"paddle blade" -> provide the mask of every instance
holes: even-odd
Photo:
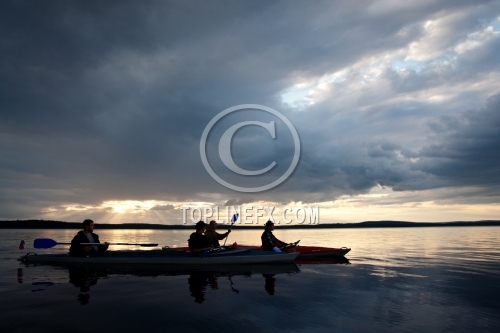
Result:
[[[33,244],[34,248],[51,248],[57,245],[59,243],[51,239],[42,238],[38,239],[35,239]]]
[[[234,214],[231,220],[231,223],[235,223],[237,220],[239,216],[239,214],[237,213],[235,214]]]
[[[25,241],[23,240],[22,239],[19,246],[19,250],[23,250],[24,249]]]

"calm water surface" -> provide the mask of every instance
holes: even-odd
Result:
[[[346,258],[350,262],[291,265],[252,268],[247,271],[191,272],[116,270],[79,270],[47,266],[22,266],[15,260],[22,254],[32,250],[32,239],[44,237],[68,243],[77,230],[2,230],[0,234],[0,332],[135,332],[150,330],[166,332],[211,332],[218,331],[251,332],[500,332],[500,227],[437,227],[424,228],[325,229],[319,230],[275,230],[276,237],[289,242],[301,239],[301,244],[353,248]],[[102,241],[144,243],[155,243],[172,246],[185,246],[190,232],[183,231],[115,230],[100,230],[96,229]],[[237,230],[237,225],[228,242],[236,241],[240,244],[258,244],[262,231]],[[37,253],[65,253],[69,247],[59,246],[48,250],[36,250]],[[18,251],[20,239],[26,240],[26,250]]]

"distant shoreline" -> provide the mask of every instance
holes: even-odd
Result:
[[[475,226],[500,226],[500,220],[483,220],[481,221],[463,221],[441,222],[418,222],[396,221],[368,221],[356,223],[336,223],[309,225],[310,224],[296,225],[284,225],[276,224],[276,227],[282,229],[313,229],[336,228],[382,228],[405,227],[435,227],[462,226],[466,227]],[[6,221],[0,221],[0,229],[82,229],[82,222],[69,222],[45,220],[10,220]],[[134,229],[157,230],[190,230],[194,229],[194,224],[180,225],[169,225],[138,223],[116,224],[95,223],[98,229]],[[246,225],[237,223],[235,226],[239,229],[245,229],[254,230],[263,228],[263,224],[259,225]],[[218,229],[227,229],[228,225],[220,224]]]

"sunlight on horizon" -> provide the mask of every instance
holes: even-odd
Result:
[[[378,220],[393,220],[419,222],[435,222],[458,221],[491,220],[496,219],[500,213],[500,205],[496,203],[452,203],[438,199],[440,195],[452,193],[453,189],[436,191],[404,192],[393,191],[390,187],[376,186],[367,193],[355,195],[343,195],[332,201],[311,203],[293,202],[286,204],[274,202],[259,201],[239,206],[218,206],[213,202],[180,202],[153,200],[109,200],[95,206],[78,204],[46,207],[42,212],[44,219],[74,221],[81,221],[86,218],[91,218],[101,223],[117,224],[122,223],[143,223],[173,225],[190,224],[202,219],[207,221],[214,219],[222,223],[229,223],[229,219],[235,212],[239,212],[241,217],[237,223],[241,224],[244,219],[244,208],[250,215],[245,224],[251,224],[262,225],[268,217],[267,211],[262,209],[258,211],[255,207],[274,207],[272,216],[277,224],[285,224],[283,218],[283,212],[287,207],[292,209],[318,207],[319,211],[319,223],[351,223]],[[291,221],[291,213],[287,212],[287,219]],[[428,192],[429,196],[427,200],[422,199]],[[263,215],[255,218],[255,212]],[[312,220],[306,219],[305,224]],[[431,194],[435,196],[433,200]]]

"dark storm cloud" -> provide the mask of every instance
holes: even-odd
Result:
[[[239,203],[262,199],[284,202],[291,200],[313,201],[330,200],[339,195],[363,193],[378,184],[402,190],[428,189],[443,186],[488,185],[487,177],[481,178],[482,166],[487,173],[496,171],[487,166],[495,157],[469,162],[464,159],[438,158],[439,154],[467,153],[459,150],[457,138],[447,126],[445,132],[435,132],[435,146],[418,139],[422,133],[415,124],[425,125],[433,118],[464,111],[459,102],[471,100],[458,93],[455,102],[439,110],[420,101],[379,105],[376,99],[385,94],[397,95],[431,89],[450,82],[462,80],[473,83],[498,68],[499,37],[493,37],[472,52],[461,54],[454,66],[422,60],[423,69],[402,74],[391,67],[383,69],[380,77],[392,90],[388,93],[376,89],[360,93],[354,106],[335,100],[339,96],[349,96],[361,74],[352,72],[343,82],[329,83],[333,92],[321,101],[299,112],[282,104],[281,94],[294,84],[340,70],[364,59],[397,50],[425,37],[424,22],[455,13],[445,37],[436,42],[442,51],[454,47],[471,31],[480,30],[499,15],[499,3],[489,1],[444,1],[404,8],[390,3],[351,2],[347,4],[324,1],[311,4],[300,2],[210,2],[194,1],[46,2],[15,1],[2,3],[0,11],[1,60],[0,65],[0,162],[1,212],[4,217],[34,216],[39,209],[66,203],[100,204],[104,200],[192,200],[200,199]],[[283,112],[296,126],[302,141],[302,158],[292,177],[273,191],[256,195],[235,193],[222,187],[209,176],[200,161],[199,140],[206,125],[220,110],[243,103],[256,103],[271,106]],[[268,164],[271,159],[285,161],[290,149],[282,144],[263,150],[261,141],[242,133],[238,140],[255,142],[247,150],[235,152],[235,159],[247,167],[257,169]],[[456,116],[468,130],[462,135],[469,135],[479,155],[492,143],[474,135],[474,121]],[[479,175],[463,181],[459,171],[462,164]],[[445,126],[446,118],[441,118],[432,126]]]
[[[473,110],[456,115],[443,117],[429,126],[436,132],[439,141],[419,152],[421,158],[417,166],[425,172],[450,181],[454,185],[467,185],[496,186],[500,185],[500,94],[490,97],[486,106],[479,110]]]
[[[334,193],[340,189],[338,193],[349,194],[361,193],[376,185],[389,186],[396,190],[422,190],[445,187],[480,186],[482,191],[474,190],[473,195],[498,196],[497,190],[500,183],[499,173],[500,131],[500,95],[495,95],[488,99],[487,104],[484,108],[463,112],[456,115],[444,116],[427,124],[434,133],[430,144],[418,150],[406,149],[405,145],[387,141],[381,142],[373,141],[365,145],[354,144],[350,147],[341,146],[323,147],[315,151],[315,155],[305,152],[301,161],[302,171],[297,172],[296,177],[305,179],[303,185],[308,191]],[[457,192],[457,196],[465,196],[463,192]]]

